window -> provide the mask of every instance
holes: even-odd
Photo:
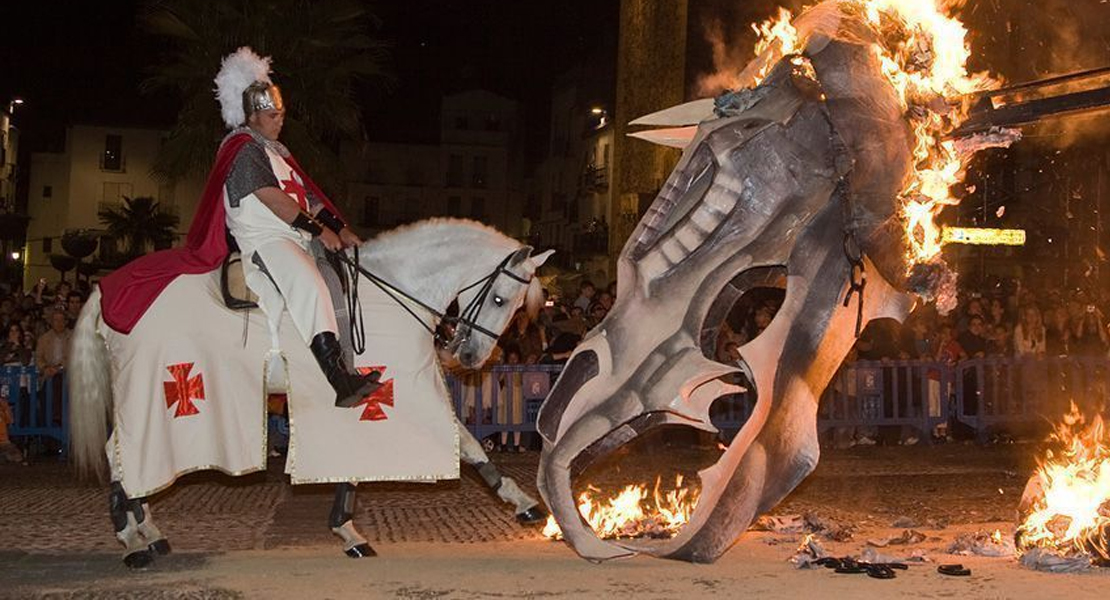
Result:
[[[42,198],[47,199],[52,198],[52,186],[43,186],[42,193]]]
[[[485,219],[485,198],[481,197],[471,197],[470,218],[480,221]]]
[[[492,114],[487,116],[485,125],[486,131],[493,132],[498,132],[501,128],[500,119],[498,115]]]
[[[118,206],[122,202],[124,198],[132,196],[132,184],[128,182],[103,182],[103,193],[102,206],[98,209],[110,208]]]
[[[124,169],[124,165],[122,143],[122,136],[113,134],[108,134],[105,138],[105,144],[103,153],[101,159],[101,169],[107,171],[122,172]]]
[[[448,167],[446,177],[446,184],[450,187],[458,187],[462,185],[463,173],[463,157],[460,155],[449,155]]]
[[[487,157],[483,156],[473,156],[472,187],[477,188],[484,188],[487,186],[488,172],[488,162]]]
[[[379,222],[380,202],[378,196],[366,196],[363,200],[361,225],[366,226],[374,226]]]
[[[460,115],[455,117],[455,129],[460,130],[467,130],[469,127],[468,118],[464,115]]]
[[[461,198],[457,196],[452,196],[448,198],[447,205],[447,212],[448,216],[456,217],[461,216]]]

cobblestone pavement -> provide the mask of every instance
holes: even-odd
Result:
[[[816,472],[777,509],[776,513],[814,512],[850,522],[883,521],[906,515],[922,520],[939,519],[955,523],[1010,519],[1034,458],[1035,445],[979,446],[948,445],[935,447],[873,447],[825,453]],[[176,548],[197,552],[215,552],[338,544],[326,525],[334,488],[329,485],[290,486],[282,472],[282,460],[271,460],[268,471],[237,478],[215,473],[192,473],[152,500],[154,518]],[[463,467],[461,480],[432,484],[398,483],[363,484],[359,487],[355,523],[371,542],[435,542],[468,543],[537,539],[538,531],[518,525],[510,508],[489,492],[471,469]],[[0,549],[33,553],[119,551],[107,515],[107,488],[75,481],[67,466],[47,461],[26,466],[0,465]],[[535,478],[538,453],[496,454],[493,461],[536,497]],[[690,473],[689,460],[670,453],[643,461],[652,470],[665,462],[669,468]],[[631,479],[647,480],[651,477],[629,467],[607,475],[614,490]]]
[[[211,552],[337,543],[326,525],[334,490],[333,485],[290,486],[282,472],[282,460],[272,460],[267,472],[234,478],[215,473],[196,473],[184,477],[168,490],[154,497],[151,508],[155,521],[177,547],[199,552]],[[359,487],[355,522],[369,540],[387,542],[474,542],[503,541],[537,537],[535,529],[521,527],[515,520],[513,510],[486,489],[479,479],[465,468],[461,480],[431,484],[364,484]],[[117,551],[118,547],[107,514],[107,488],[74,481],[67,465],[43,461],[30,466],[0,465],[0,551],[47,552]],[[506,455],[496,458],[503,471],[537,496],[534,480],[538,454]]]
[[[537,529],[518,526],[511,512],[465,467],[461,480],[431,484],[367,484],[360,486],[356,525],[383,554],[373,561],[347,561],[325,525],[333,494],[332,486],[289,486],[280,461],[272,461],[267,472],[236,478],[206,472],[187,476],[152,501],[153,515],[176,549],[149,571],[134,573],[124,567],[107,517],[106,487],[76,482],[67,466],[53,462],[0,466],[0,597],[119,598],[350,597],[466,598],[485,597],[609,597],[634,592],[644,597],[715,596],[727,588],[756,593],[779,588],[788,579],[797,598],[829,593],[815,577],[796,579],[784,562],[799,540],[762,533],[749,534],[715,566],[692,566],[668,561],[636,560],[623,567],[597,567],[576,558],[564,545],[540,542]],[[870,447],[824,453],[817,471],[774,511],[780,514],[813,513],[856,527],[859,535],[842,550],[854,553],[871,532],[889,531],[894,521],[904,516],[919,522],[942,522],[929,540],[942,540],[962,530],[999,527],[1012,532],[1014,507],[1035,460],[1036,444],[988,446],[953,444],[934,447]],[[699,461],[667,449],[595,480],[605,487],[641,480],[664,464],[669,470],[691,472]],[[985,587],[961,589],[946,581],[945,595],[968,597],[1021,597],[989,586],[1028,574],[1014,573],[1011,562],[987,567],[995,573],[974,583]],[[533,493],[538,454],[493,456],[502,469]],[[926,597],[939,582],[920,570],[914,594],[875,597]],[[317,584],[329,593],[308,594]],[[842,586],[841,592],[855,596],[855,588]]]

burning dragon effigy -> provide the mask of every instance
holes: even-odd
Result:
[[[958,199],[952,193],[975,149],[1011,142],[1016,136],[992,130],[958,142],[949,136],[969,114],[971,95],[998,84],[985,74],[968,74],[966,31],[950,14],[960,3],[929,0],[828,0],[792,18],[788,12],[761,26],[757,56],[734,80],[731,93],[652,114],[633,123],[667,128],[639,136],[684,147],[683,156],[622,251],[618,263],[618,300],[606,319],[577,348],[541,410],[537,426],[545,442],[537,483],[554,517],[547,534],[562,536],[583,558],[598,561],[642,553],[697,562],[713,562],[733,544],[758,515],[773,508],[815,468],[818,458],[816,416],[818,399],[868,321],[879,318],[905,319],[917,297],[952,304],[954,278],[938,256],[944,238],[933,218]],[[709,414],[715,400],[743,389],[756,396],[751,416],[713,464],[699,471],[695,485],[648,495],[647,484],[634,484],[610,499],[593,487],[575,496],[575,481],[592,465],[659,428],[684,427],[715,433]],[[711,358],[720,326],[735,301],[751,288],[785,286],[784,302],[765,331],[738,349],[742,359],[727,365]],[[674,523],[658,516],[665,511],[678,515]]]

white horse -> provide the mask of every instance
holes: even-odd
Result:
[[[345,449],[371,436],[352,436],[349,429],[312,428],[310,414],[345,415],[327,401],[330,388],[286,317],[280,350],[266,348],[271,344],[263,315],[229,311],[216,297],[216,273],[177,277],[127,336],[103,326],[99,289],[93,293],[77,320],[69,365],[72,457],[83,474],[111,472],[110,514],[128,566],[143,567],[171,548],[153,521],[146,497],[172,484],[178,475],[201,468],[214,468],[236,475],[265,468],[264,432],[256,432],[255,414],[265,414],[264,397],[288,379],[291,423],[304,439],[297,454],[298,467],[310,462],[318,447]],[[532,248],[479,223],[455,219],[431,219],[388,232],[363,244],[358,255],[364,275],[376,275],[389,291],[385,294],[365,276],[356,287],[365,305],[360,314],[368,326],[367,347],[373,346],[375,325],[400,326],[408,338],[385,349],[388,356],[404,352],[394,346],[412,347],[411,356],[436,374],[422,389],[429,398],[411,398],[411,404],[433,405],[426,413],[441,417],[447,399],[447,438],[457,431],[459,457],[476,468],[485,483],[515,509],[518,520],[527,525],[544,521],[546,514],[538,502],[491,464],[480,444],[458,420],[445,391],[432,330],[454,300],[462,309],[445,350],[468,369],[485,363],[517,309],[525,306],[534,313],[542,301],[542,291],[535,273],[552,251],[532,256]],[[352,523],[356,481],[406,479],[391,472],[373,477],[350,473],[297,481],[292,443],[286,467],[294,482],[337,482],[329,525],[351,557],[376,555]],[[206,444],[195,430],[176,435],[187,447],[162,447],[160,439],[176,437],[170,427],[189,427],[196,413],[216,412],[213,390],[222,385],[244,385],[258,400],[240,401],[245,393],[224,393],[223,410],[235,413],[202,435],[219,436]],[[205,376],[175,373],[174,380],[191,385],[173,389],[160,362],[147,368],[142,361],[153,355],[173,357],[183,345],[216,353]],[[225,444],[237,451],[249,455],[246,462],[209,462],[209,456],[182,462],[181,455]],[[427,479],[457,477],[458,463],[452,450],[454,474],[424,469]],[[274,355],[284,357],[285,376],[274,376]],[[152,472],[141,484],[123,483],[135,480],[136,472]],[[167,414],[166,402],[181,400],[176,414]],[[128,435],[142,442],[121,443]],[[408,457],[419,464],[419,450]],[[393,312],[382,316],[387,304]]]

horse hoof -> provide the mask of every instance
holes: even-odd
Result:
[[[153,553],[160,556],[165,556],[171,553],[172,549],[167,539],[163,538],[149,544],[148,549]]]
[[[548,514],[546,510],[537,505],[517,514],[516,519],[523,525],[537,525],[546,521]]]
[[[346,555],[351,558],[358,558],[373,557],[377,556],[376,551],[367,543],[362,543],[350,548],[345,551]]]
[[[148,550],[144,549],[139,551],[133,552],[124,556],[124,562],[127,567],[134,569],[143,569],[149,567],[154,561],[154,555]]]

